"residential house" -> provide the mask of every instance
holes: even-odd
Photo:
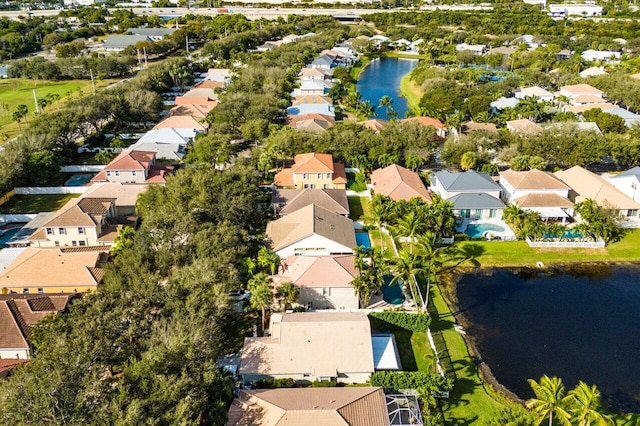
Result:
[[[331,69],[319,68],[304,68],[299,72],[300,80],[304,81],[315,80],[326,80],[331,81],[332,79],[333,72]]]
[[[514,108],[519,103],[519,99],[512,97],[509,98],[505,97],[501,97],[496,100],[490,103],[490,105],[494,113],[503,110],[507,108]]]
[[[221,82],[225,85],[229,84],[234,73],[230,69],[226,68],[209,68],[204,76],[205,80],[211,80]]]
[[[186,154],[186,148],[192,139],[182,136],[178,130],[173,128],[160,128],[153,129],[148,132],[134,144],[129,148],[140,151],[153,152],[156,154],[156,159],[168,160],[176,162],[180,162]]]
[[[575,130],[582,132],[593,132],[601,135],[602,133],[596,122],[560,122],[558,123],[551,123],[546,126],[545,129],[550,130],[556,130],[560,132],[566,132],[570,131]]]
[[[573,204],[568,198],[570,188],[553,174],[535,169],[526,171],[515,171],[511,169],[499,173],[500,177],[499,182],[503,189],[503,199],[510,204],[514,204],[525,210],[535,211],[541,214],[543,220],[561,220],[563,223],[573,215]]]
[[[446,127],[439,119],[428,117],[420,116],[422,117],[413,117],[400,120],[403,123],[416,123],[420,124],[424,126],[429,126],[434,127],[438,136],[442,138],[446,138]]]
[[[320,114],[326,116],[335,117],[335,107],[331,104],[327,104],[323,103],[319,104],[308,104],[303,104],[291,106],[287,108],[287,114],[290,116],[304,115],[311,114]]]
[[[482,55],[486,52],[487,48],[487,46],[483,44],[474,44],[460,43],[455,46],[456,52],[469,51],[476,55]]]
[[[324,104],[329,105],[333,105],[332,99],[327,96],[319,95],[302,95],[304,96],[299,96],[293,99],[292,104],[293,106],[308,105],[306,104],[319,105]]]
[[[630,111],[624,108],[616,107],[615,108],[607,109],[605,112],[621,117],[624,121],[627,127],[632,127],[638,123],[640,123],[640,115]]]
[[[569,198],[576,202],[582,202],[588,199],[595,201],[599,206],[616,211],[625,219],[627,226],[640,227],[640,221],[639,215],[640,207],[640,203],[629,197],[601,176],[589,171],[581,166],[575,166],[566,170],[555,172],[555,176],[560,179],[570,187]]]
[[[600,96],[589,94],[579,95],[574,97],[570,99],[570,105],[587,105],[602,104],[604,99]]]
[[[636,166],[622,173],[615,175],[609,177],[609,180],[612,185],[627,196],[637,202],[640,202],[640,166]]]
[[[109,259],[108,247],[101,246],[99,247],[50,247],[46,248],[30,247],[26,249],[0,273],[0,288],[3,293],[14,293],[33,294],[71,292],[86,292],[95,291],[102,280],[104,272],[101,266]]]
[[[36,323],[47,316],[52,315],[64,310],[70,300],[74,298],[77,294],[36,295],[2,294],[0,298],[0,334],[0,360],[26,360],[30,359],[30,342],[31,332]]]
[[[471,170],[461,173],[455,173],[447,171],[434,172],[431,182],[431,190],[444,199],[448,199],[459,194],[468,193],[472,194],[483,193],[499,199],[501,195],[501,187],[487,174]]]
[[[121,153],[93,178],[91,182],[107,182],[134,183],[166,183],[166,174],[173,169],[169,167],[156,166],[156,153],[151,151],[126,150]]]
[[[531,86],[522,88],[517,92],[515,94],[515,98],[521,100],[530,97],[534,98],[540,101],[549,102],[553,102],[554,98],[554,94],[538,86]]]
[[[96,198],[89,196],[70,199],[61,209],[51,215],[50,219],[27,238],[31,247],[57,247],[112,246],[119,230],[126,221],[125,217],[118,221],[115,217],[115,198]]]
[[[130,184],[125,184],[117,182],[100,182],[98,183],[93,183],[89,188],[82,196],[84,198],[98,198],[115,199],[114,208],[114,216],[119,217],[136,216],[136,203],[139,195],[147,190],[148,185]]]
[[[268,41],[257,47],[255,50],[261,52],[270,51],[281,46],[284,43],[280,40],[276,41]]]
[[[371,175],[371,179],[373,190],[376,194],[381,194],[389,197],[395,201],[403,200],[408,201],[413,198],[419,198],[428,203],[432,203],[432,197],[419,175],[415,172],[398,165],[394,164],[387,167],[374,170]]]
[[[562,18],[570,16],[592,17],[597,16],[602,16],[603,8],[594,4],[550,4],[548,7],[548,15],[557,18]]]
[[[333,380],[343,383],[365,383],[375,370],[373,347],[370,324],[365,312],[305,312],[299,313],[271,314],[270,336],[261,338],[246,338],[240,354],[240,363],[238,371],[245,383],[252,383],[265,377],[282,378],[291,378],[298,383]]]
[[[335,61],[335,57],[327,54],[319,56],[312,61],[309,68],[318,68],[322,69],[329,70],[335,67],[336,65]]]
[[[291,115],[287,117],[287,124],[291,127],[297,130],[318,133],[324,132],[330,127],[335,126],[335,119],[333,116],[314,113],[308,113],[310,114]]]
[[[200,89],[213,89],[215,92],[215,89],[220,89],[224,87],[225,83],[221,81],[211,80],[206,80],[206,79],[199,82],[193,86],[193,88]]]
[[[474,122],[470,121],[462,124],[460,128],[460,136],[467,136],[473,132],[480,131],[486,132],[493,133],[497,134],[498,132],[496,125],[492,123],[482,123]]]
[[[333,189],[346,189],[347,180],[344,165],[340,163],[333,162],[333,158],[331,154],[311,153],[300,154],[295,156],[293,165],[289,168],[284,169],[277,173],[274,178],[274,185],[281,187],[295,187],[299,189],[308,188]]]
[[[575,52],[568,49],[563,49],[556,53],[556,59],[561,61],[564,60],[568,60],[574,53]]]
[[[373,44],[376,48],[380,48],[383,44],[388,44],[392,42],[393,41],[389,38],[385,36],[377,34],[369,38],[369,42]]]
[[[163,129],[172,129],[185,138],[193,140],[197,134],[204,133],[209,129],[204,119],[198,119],[191,115],[183,115],[181,116],[174,114],[164,119],[154,126],[152,130]],[[191,108],[199,113],[198,109]]]
[[[581,55],[584,60],[592,62],[595,61],[608,61],[614,59],[620,59],[622,53],[615,51],[603,51],[590,49],[584,51]]]
[[[140,42],[152,42],[152,39],[150,37],[142,35],[126,35],[116,34],[114,35],[110,35],[103,43],[103,47],[106,51],[117,52],[122,51],[129,47],[134,46]]]
[[[517,120],[506,121],[506,127],[511,133],[527,135],[533,135],[538,134],[543,132],[543,128],[537,124],[527,119],[519,119]]]
[[[605,71],[604,67],[600,66],[601,67],[591,67],[584,70],[579,73],[580,77],[582,78],[586,78],[609,74]]]
[[[303,80],[298,91],[299,95],[327,95],[333,86],[332,82],[324,80],[317,80]]]
[[[341,189],[276,189],[272,193],[271,205],[275,213],[284,216],[295,212],[309,205],[314,204],[332,212],[343,216],[348,217],[350,212],[347,195],[345,190]]]
[[[146,27],[142,28],[129,28],[126,33],[130,34],[149,37],[153,42],[158,41],[163,39],[164,37],[172,35],[178,29],[174,28],[149,28]]]
[[[603,102],[599,103],[591,103],[578,105],[574,105],[568,106],[565,110],[573,113],[579,115],[590,109],[599,109],[605,112],[609,112],[613,110],[618,110],[620,109],[617,105],[607,102],[606,103],[603,98]]]
[[[240,391],[239,397],[230,405],[226,426],[275,426],[288,424],[303,425],[301,424],[331,426],[388,426],[390,423],[386,408],[387,404],[383,390],[379,387],[333,387],[327,388],[271,389]]]
[[[209,106],[203,105],[190,104],[188,105],[177,105],[172,108],[171,109],[166,116],[168,118],[175,116],[180,117],[188,116],[194,118],[199,124],[206,118],[208,114],[213,108]]]
[[[389,125],[389,122],[385,120],[377,119],[370,119],[357,123],[359,124],[375,132],[375,133],[379,133],[382,130],[387,126]]]
[[[311,204],[299,210],[282,217],[267,224],[266,235],[271,244],[273,251],[282,258],[294,255],[301,256],[317,256],[351,254],[357,245],[353,223],[350,219],[318,206]]]
[[[284,283],[290,282],[300,289],[297,304],[308,309],[324,309],[355,310],[359,309],[359,298],[351,283],[360,274],[355,265],[355,255],[344,255],[342,256],[290,256],[282,262],[278,274],[272,277],[275,288]]]
[[[446,200],[454,204],[452,209],[455,216],[464,219],[471,219],[475,220],[484,219],[501,219],[505,205],[500,199],[484,193],[461,193]]]
[[[606,102],[603,97],[604,93],[600,90],[590,85],[586,84],[576,84],[572,85],[561,86],[559,94],[573,100],[575,98],[582,95],[590,95],[599,97],[604,99],[600,102]]]

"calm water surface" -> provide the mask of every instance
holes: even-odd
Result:
[[[406,99],[400,96],[400,82],[403,76],[409,73],[417,64],[417,60],[411,59],[385,58],[380,58],[369,63],[360,75],[357,85],[357,91],[360,92],[363,102],[367,100],[371,102],[372,106],[376,107],[376,118],[384,119],[388,119],[387,112],[385,107],[378,107],[380,99],[385,95],[389,96],[392,100],[392,107],[397,113],[399,119],[404,118],[408,109]]]
[[[467,321],[467,334],[471,335],[484,359],[491,369],[497,380],[522,398],[533,397],[532,392],[527,382],[528,377],[538,379],[544,374],[561,377],[567,388],[572,388],[581,380],[597,386],[615,408],[637,411],[640,404],[640,296],[640,267],[597,266],[551,271],[497,269],[490,275],[465,275],[458,284],[457,293],[460,312]]]

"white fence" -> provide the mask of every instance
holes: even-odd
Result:
[[[42,195],[65,194],[82,194],[90,187],[86,186],[82,186],[68,187],[62,186],[64,187],[15,187],[15,194],[22,195]]]
[[[600,239],[596,242],[590,241],[531,241],[527,236],[526,240],[527,244],[531,247],[540,248],[604,248],[605,244],[604,240]]]
[[[98,172],[102,171],[105,167],[105,165],[69,165],[65,166],[61,166],[60,169],[61,172],[69,173],[82,172]]]
[[[36,217],[36,214],[0,214],[0,224],[15,223],[25,223],[29,222]]]

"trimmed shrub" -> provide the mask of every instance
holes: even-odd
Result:
[[[428,314],[424,313],[418,313],[414,314],[401,311],[387,310],[389,311],[375,312],[371,312],[369,315],[370,320],[374,329],[379,330],[388,329],[389,325],[406,330],[420,332],[426,332],[430,324],[430,318]]]
[[[294,380],[290,378],[284,378],[278,379],[270,378],[266,378],[257,381],[255,385],[257,389],[264,389],[287,388],[294,388]]]
[[[334,381],[315,381],[313,382],[312,383],[312,387],[319,388],[337,387],[337,383]]]
[[[389,391],[398,391],[404,389],[417,389],[425,386],[431,389],[436,389],[440,391],[450,391],[453,387],[453,380],[438,374],[432,374],[424,372],[406,372],[384,371],[379,371],[371,375],[369,381],[372,386],[380,386]]]

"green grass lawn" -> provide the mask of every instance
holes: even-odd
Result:
[[[350,196],[349,195],[348,199],[350,214],[351,219],[355,221],[362,220],[370,214],[370,199],[366,197]]]
[[[15,195],[6,203],[0,206],[0,213],[5,214],[21,214],[47,212],[51,212],[59,210],[70,199],[78,197],[81,194],[56,194],[54,195]]]
[[[435,357],[429,344],[426,332],[415,332],[408,330],[389,324],[384,326],[384,329],[375,329],[376,322],[372,322],[372,327],[373,331],[391,332],[395,337],[398,352],[403,371],[422,371],[431,373],[435,372]]]
[[[406,98],[409,108],[413,111],[419,111],[419,106],[420,100],[423,94],[419,86],[414,82],[410,80],[410,74],[406,74],[401,80],[400,87],[400,91],[402,95]]]
[[[384,257],[388,259],[393,259],[396,257],[391,241],[390,237],[387,233],[382,233],[382,245],[384,253]],[[369,232],[370,239],[373,247],[380,247],[381,240],[380,238],[381,232],[377,229],[371,229]]]
[[[557,264],[573,262],[623,262],[640,260],[640,229],[634,229],[628,231],[621,241],[611,244],[601,249],[565,249],[553,248],[545,249],[529,247],[525,241],[511,241],[507,242],[493,241],[468,241],[456,243],[462,248],[475,257],[483,267],[494,266],[528,266],[535,267],[538,260],[546,264]]]
[[[22,120],[21,126],[24,127],[34,117],[35,109],[33,90],[36,89],[36,94],[39,99],[43,98],[50,94],[56,94],[60,96],[60,100],[47,108],[48,110],[55,109],[73,95],[89,94],[92,90],[91,80],[71,80],[57,81],[22,79],[0,79],[0,129],[5,139],[9,139],[19,134],[19,127],[12,119],[12,115],[18,105],[23,104],[29,108],[29,113],[26,118]],[[96,80],[96,89],[102,88],[119,80],[113,79]]]

